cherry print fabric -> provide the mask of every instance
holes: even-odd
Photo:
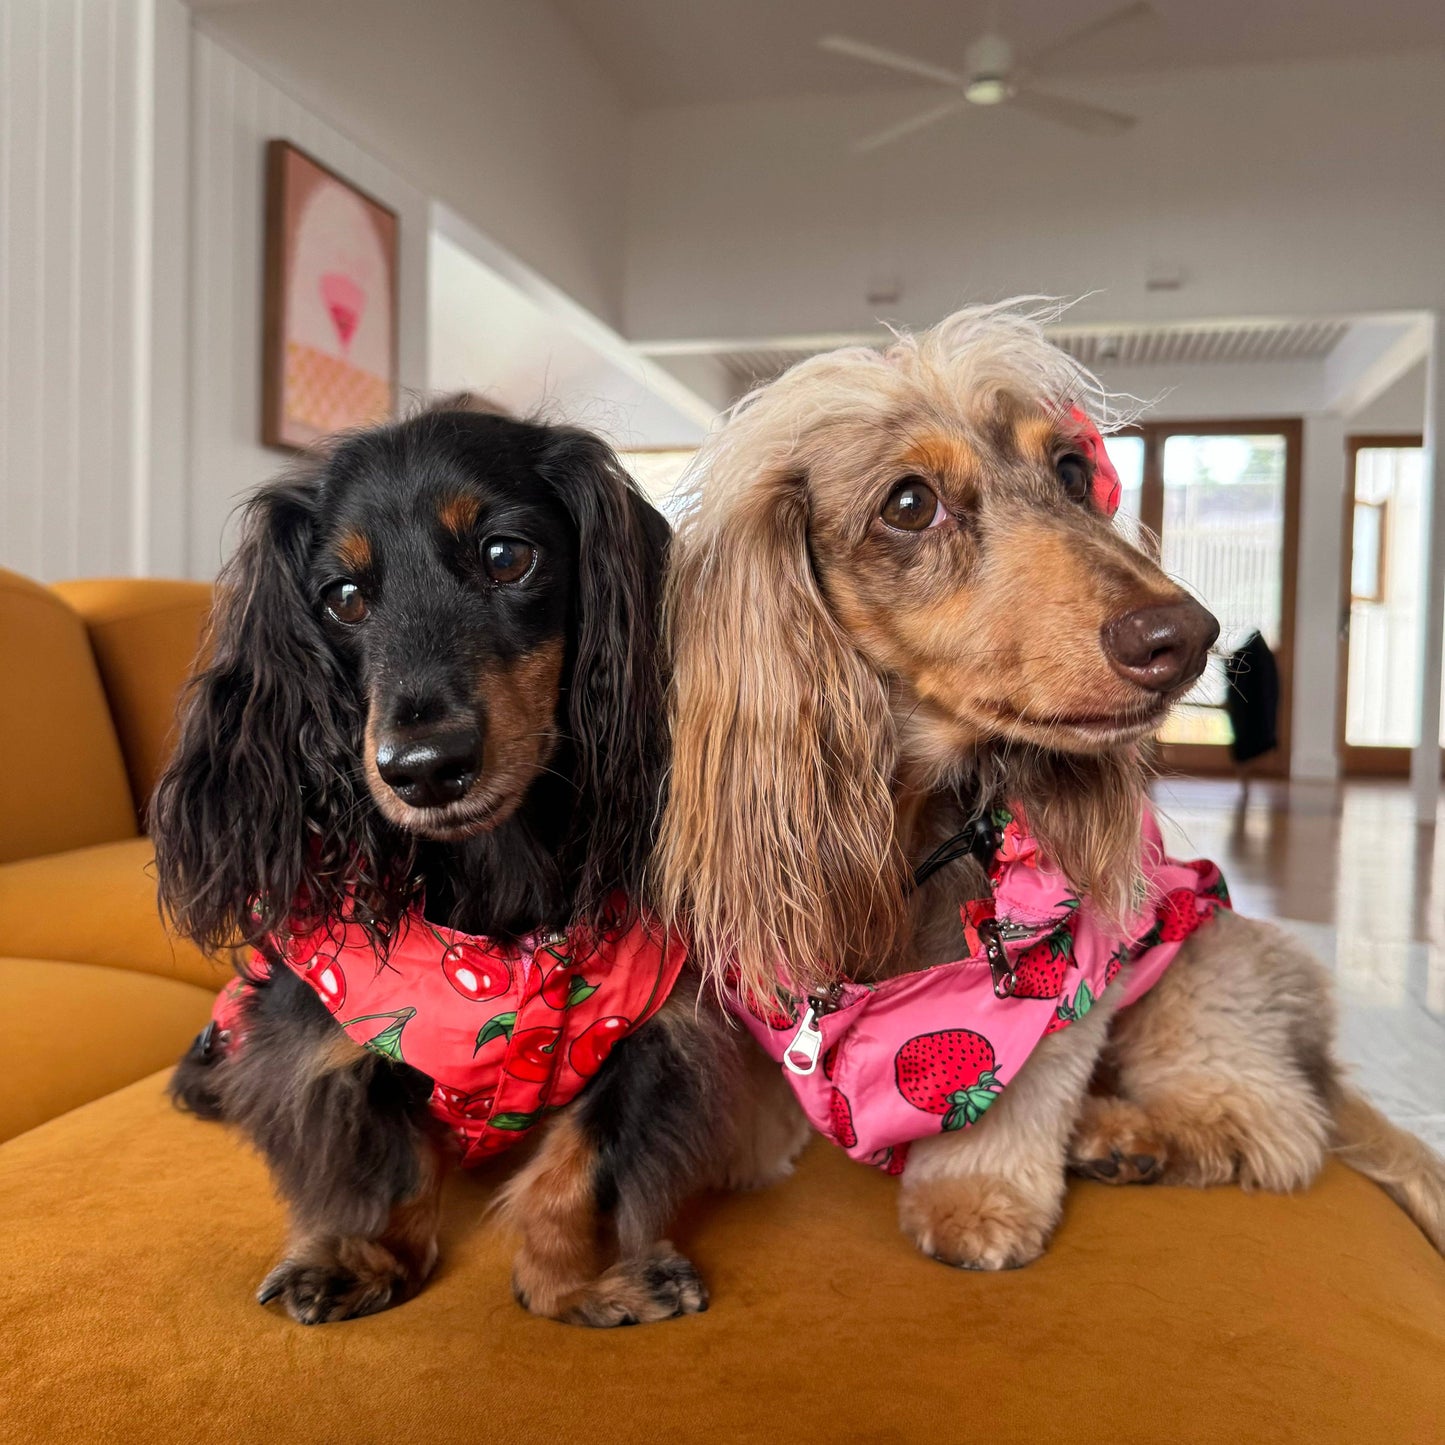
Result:
[[[585,929],[535,935],[514,944],[437,927],[415,910],[405,916],[383,960],[360,925],[334,922],[279,943],[281,961],[310,985],[352,1040],[394,1061],[409,1063],[433,1080],[430,1109],[454,1133],[468,1165],[507,1149],[552,1112],[571,1102],[595,1075],[616,1043],[658,1012],[676,982],[687,954],[683,941],[645,915],[624,930],[594,935]],[[232,1048],[244,1045],[244,998],[250,985],[238,978],[221,990],[212,1017]],[[269,965],[256,953],[251,971],[262,976]]]

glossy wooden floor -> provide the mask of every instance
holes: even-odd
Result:
[[[1441,827],[1418,827],[1404,783],[1363,781],[1335,785],[1255,782],[1246,791],[1235,781],[1165,779],[1155,789],[1171,853],[1215,858],[1226,874],[1238,911],[1281,922],[1299,935],[1334,971],[1338,980],[1341,1052],[1376,1103],[1445,1150],[1445,848]]]

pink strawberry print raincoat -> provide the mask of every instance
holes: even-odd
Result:
[[[396,1061],[411,1064],[435,1081],[429,1107],[457,1138],[467,1165],[514,1145],[547,1114],[571,1102],[599,1070],[613,1046],[658,1011],[676,982],[686,956],[685,943],[645,915],[625,930],[595,935],[584,929],[533,935],[514,945],[434,926],[416,909],[404,918],[383,961],[360,925],[336,922],[286,940],[280,951],[284,964],[310,985],[353,1041]],[[225,1048],[244,1047],[243,999],[250,984],[239,978],[223,989],[213,1009],[213,1023]],[[263,976],[268,963],[257,953],[251,971]]]
[[[812,1125],[859,1160],[897,1171],[911,1140],[976,1124],[1044,1038],[1083,1017],[1110,987],[1122,987],[1122,1008],[1146,994],[1173,960],[1186,938],[1229,902],[1220,871],[1208,861],[1178,862],[1166,858],[1153,813],[1146,815],[1144,866],[1150,901],[1122,932],[1103,924],[1087,900],[1079,901],[1063,875],[1045,866],[1021,819],[1001,810],[993,816],[1003,835],[992,866],[992,897],[965,903],[960,911],[970,952],[964,958],[872,985],[845,982],[826,1000],[733,1001],[734,1010],[784,1072]]]

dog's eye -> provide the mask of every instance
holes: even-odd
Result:
[[[1056,462],[1056,472],[1066,494],[1072,501],[1081,502],[1088,496],[1091,483],[1091,478],[1088,463],[1081,455],[1071,453],[1063,456]]]
[[[905,532],[921,532],[939,524],[945,519],[946,513],[940,500],[932,488],[920,477],[910,476],[902,479],[894,486],[879,513],[881,520],[892,529]]]
[[[334,584],[325,594],[323,600],[328,615],[337,622],[346,625],[354,625],[362,621],[368,614],[369,608],[367,600],[359,587],[350,581]]]
[[[491,537],[482,544],[482,554],[486,572],[493,581],[500,584],[511,584],[521,581],[532,571],[536,561],[536,549],[530,544],[519,539],[506,537]]]

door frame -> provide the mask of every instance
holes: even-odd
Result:
[[[1123,435],[1138,435],[1145,441],[1139,516],[1148,536],[1158,540],[1162,533],[1164,497],[1163,462],[1164,443],[1170,435],[1284,435],[1286,443],[1284,486],[1284,545],[1281,566],[1280,641],[1275,653],[1280,679],[1278,747],[1251,766],[1255,776],[1288,778],[1292,735],[1293,665],[1296,649],[1296,598],[1304,422],[1298,417],[1174,421],[1147,421],[1122,430]],[[1233,773],[1235,766],[1225,745],[1159,743],[1154,750],[1160,766],[1174,773],[1217,775]]]
[[[1343,776],[1409,777],[1413,749],[1405,747],[1373,747],[1349,745],[1346,740],[1350,635],[1356,467],[1359,451],[1373,449],[1417,449],[1423,447],[1423,435],[1416,433],[1367,433],[1347,435],[1345,440],[1346,474],[1342,514],[1342,532],[1336,704],[1336,746]]]

